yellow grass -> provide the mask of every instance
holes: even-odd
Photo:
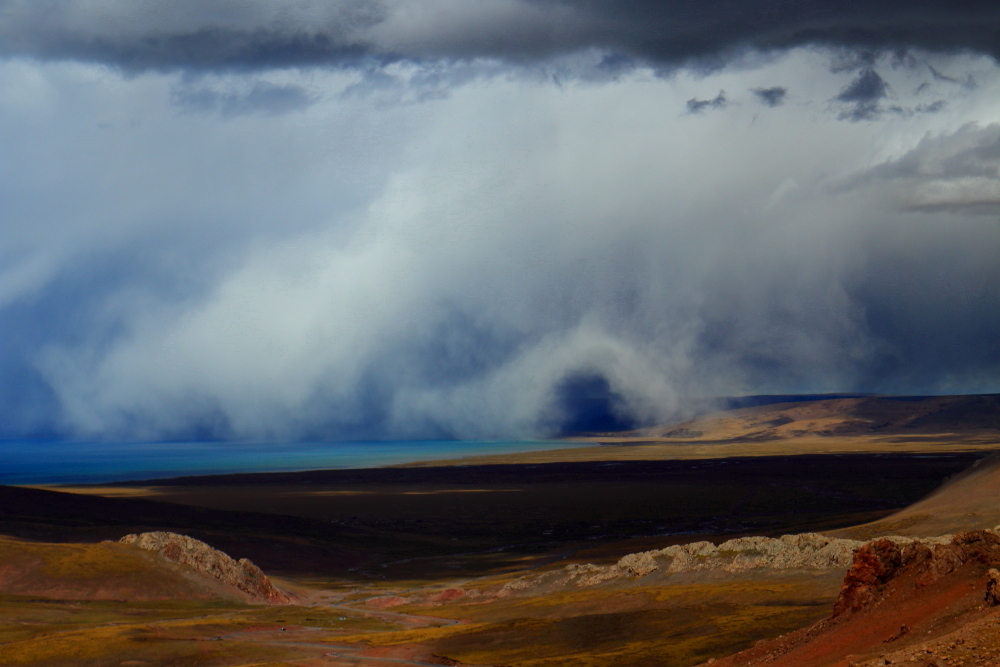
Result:
[[[106,497],[143,497],[151,495],[155,495],[156,491],[148,487],[121,487],[89,486],[85,487],[73,486],[51,485],[24,485],[24,488],[30,488],[44,490],[52,490],[89,495],[96,495]]]
[[[51,602],[7,596],[0,598],[0,665],[119,665],[129,660],[141,661],[149,665],[224,665],[277,664],[284,659],[314,656],[323,649],[295,646],[296,642],[317,642],[322,638],[331,639],[340,634],[377,631],[398,627],[380,620],[354,615],[339,609],[295,607],[238,607],[192,602]],[[320,629],[308,631],[305,638],[277,630],[284,626],[307,626]]]
[[[7,644],[0,651],[0,665],[40,665],[72,664],[77,665],[118,664],[130,660],[143,661],[152,664],[205,664],[224,665],[247,664],[247,660],[255,661],[280,659],[294,653],[286,649],[270,646],[251,646],[227,642],[208,641],[199,637],[184,636],[182,627],[172,627],[168,624],[133,624],[65,631]]]
[[[782,580],[756,580],[730,577],[725,581],[662,586],[628,590],[598,589],[571,590],[543,596],[515,598],[424,608],[417,606],[399,607],[396,611],[461,619],[468,622],[455,625],[377,633],[363,633],[341,637],[337,640],[383,647],[408,644],[431,646],[435,653],[472,664],[498,664],[526,667],[662,665],[679,667],[738,651],[759,638],[789,631],[827,616],[838,578],[817,578],[810,575]]]

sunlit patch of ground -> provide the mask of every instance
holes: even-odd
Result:
[[[578,439],[582,447],[514,454],[474,456],[439,461],[404,464],[398,467],[427,467],[447,465],[483,465],[516,464],[531,465],[568,462],[715,459],[749,456],[783,456],[807,454],[896,453],[932,454],[962,451],[987,453],[1000,450],[1000,436],[995,432],[975,433],[946,433],[924,436],[875,435],[835,436],[799,435],[769,440],[744,440],[737,436],[716,441],[707,441],[700,439],[610,435]]]
[[[25,485],[24,488],[32,488],[45,490],[54,489],[65,492],[108,497],[143,497],[155,495],[155,490],[149,487],[138,486],[134,487],[92,486],[81,486],[39,485]]]
[[[570,591],[540,596],[453,604],[441,607],[401,606],[393,611],[440,616],[464,621],[458,625],[342,637],[341,641],[363,642],[372,646],[425,645],[435,652],[468,664],[503,664],[517,667],[585,665],[595,667],[626,665],[689,665],[741,649],[763,636],[775,636],[827,616],[839,583],[839,578],[808,576],[777,579],[729,578],[725,581],[695,582],[627,590],[600,588]]]
[[[326,651],[323,644],[343,635],[391,630],[398,626],[380,619],[339,609],[300,607],[250,607],[177,601],[148,603],[67,601],[34,599],[0,596],[0,665],[119,665],[131,660],[144,665],[237,665],[275,663],[320,656]]]
[[[242,600],[244,596],[238,591],[172,563],[155,559],[151,554],[117,543],[77,544],[35,542],[12,539],[0,536],[0,591],[9,594],[29,595],[57,599],[125,599],[137,602],[160,599],[219,599]]]

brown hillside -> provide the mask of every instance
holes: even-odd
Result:
[[[626,434],[641,437],[720,441],[740,439],[763,440],[800,437],[807,435],[843,436],[879,434],[932,434],[956,432],[1000,432],[1000,395],[972,395],[968,396],[842,398],[767,405],[704,415],[681,423],[644,429]]]
[[[155,553],[162,559],[191,568],[200,573],[210,576],[227,585],[234,587],[249,596],[252,600],[276,604],[284,604],[290,601],[287,595],[275,587],[266,575],[254,564],[246,558],[235,560],[226,554],[200,541],[187,536],[168,532],[156,531],[139,534],[130,534],[120,539],[120,543],[131,545]]]
[[[250,601],[252,597],[238,589],[190,567],[172,562],[146,550],[120,543],[81,544],[32,542],[0,536],[0,594],[39,597],[63,600],[116,600],[143,601],[172,599]]]
[[[997,501],[1000,496],[1000,455],[993,455],[976,463],[966,471],[952,478],[939,489],[923,499],[879,521],[830,533],[843,537],[868,538],[876,535],[893,534],[921,537],[948,534],[990,526],[1000,525],[1000,505]]]

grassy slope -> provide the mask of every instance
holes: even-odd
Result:
[[[0,537],[0,591],[6,594],[43,597],[56,599],[121,600],[139,601],[167,599],[198,600],[218,599],[241,600],[242,596],[236,591],[190,569],[165,561],[139,549],[116,543],[76,544],[59,544],[28,542]]]
[[[760,637],[778,635],[824,617],[839,585],[839,576],[828,577],[805,574],[772,579],[731,577],[721,581],[706,581],[628,589],[616,586],[564,591],[549,595],[457,604],[442,608],[403,607],[399,610],[466,620],[468,624],[356,636],[344,639],[384,646],[413,643],[431,645],[434,652],[471,664],[503,664],[517,667],[575,665],[606,667],[622,665],[688,665],[739,650]]]
[[[336,610],[298,607],[250,607],[222,601],[175,600],[146,602],[45,600],[20,596],[0,595],[0,665],[121,665],[132,659],[136,665],[219,665],[282,664],[286,661],[318,656],[325,650],[297,645],[366,632],[393,630],[395,626],[373,619]],[[303,634],[293,632],[300,625],[315,628]],[[281,632],[279,627],[287,627],[291,632]]]
[[[895,534],[914,536],[932,536],[955,533],[960,531],[994,527],[1000,524],[1000,505],[996,502],[1000,495],[1000,457],[994,456],[984,460],[951,479],[940,488],[921,500],[883,519],[834,532],[839,535],[865,539],[878,535]]]

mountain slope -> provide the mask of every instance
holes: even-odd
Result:
[[[116,600],[141,601],[175,599],[184,600],[206,600],[251,601],[251,596],[206,574],[189,567],[172,562],[142,549],[124,544],[107,542],[92,544],[30,542],[0,536],[0,593],[63,600]]]
[[[1000,505],[997,501],[1000,496],[1000,455],[994,455],[977,462],[967,470],[951,478],[940,488],[923,499],[881,520],[831,533],[842,537],[865,538],[885,534],[898,534],[910,536],[930,536],[948,534],[1000,524]]]
[[[819,435],[834,436],[907,434],[912,435],[947,433],[995,432],[1000,435],[1000,394],[986,395],[915,397],[878,397],[840,398],[775,404],[707,414],[679,423],[642,429],[619,435],[624,436],[702,441],[765,440]]]

